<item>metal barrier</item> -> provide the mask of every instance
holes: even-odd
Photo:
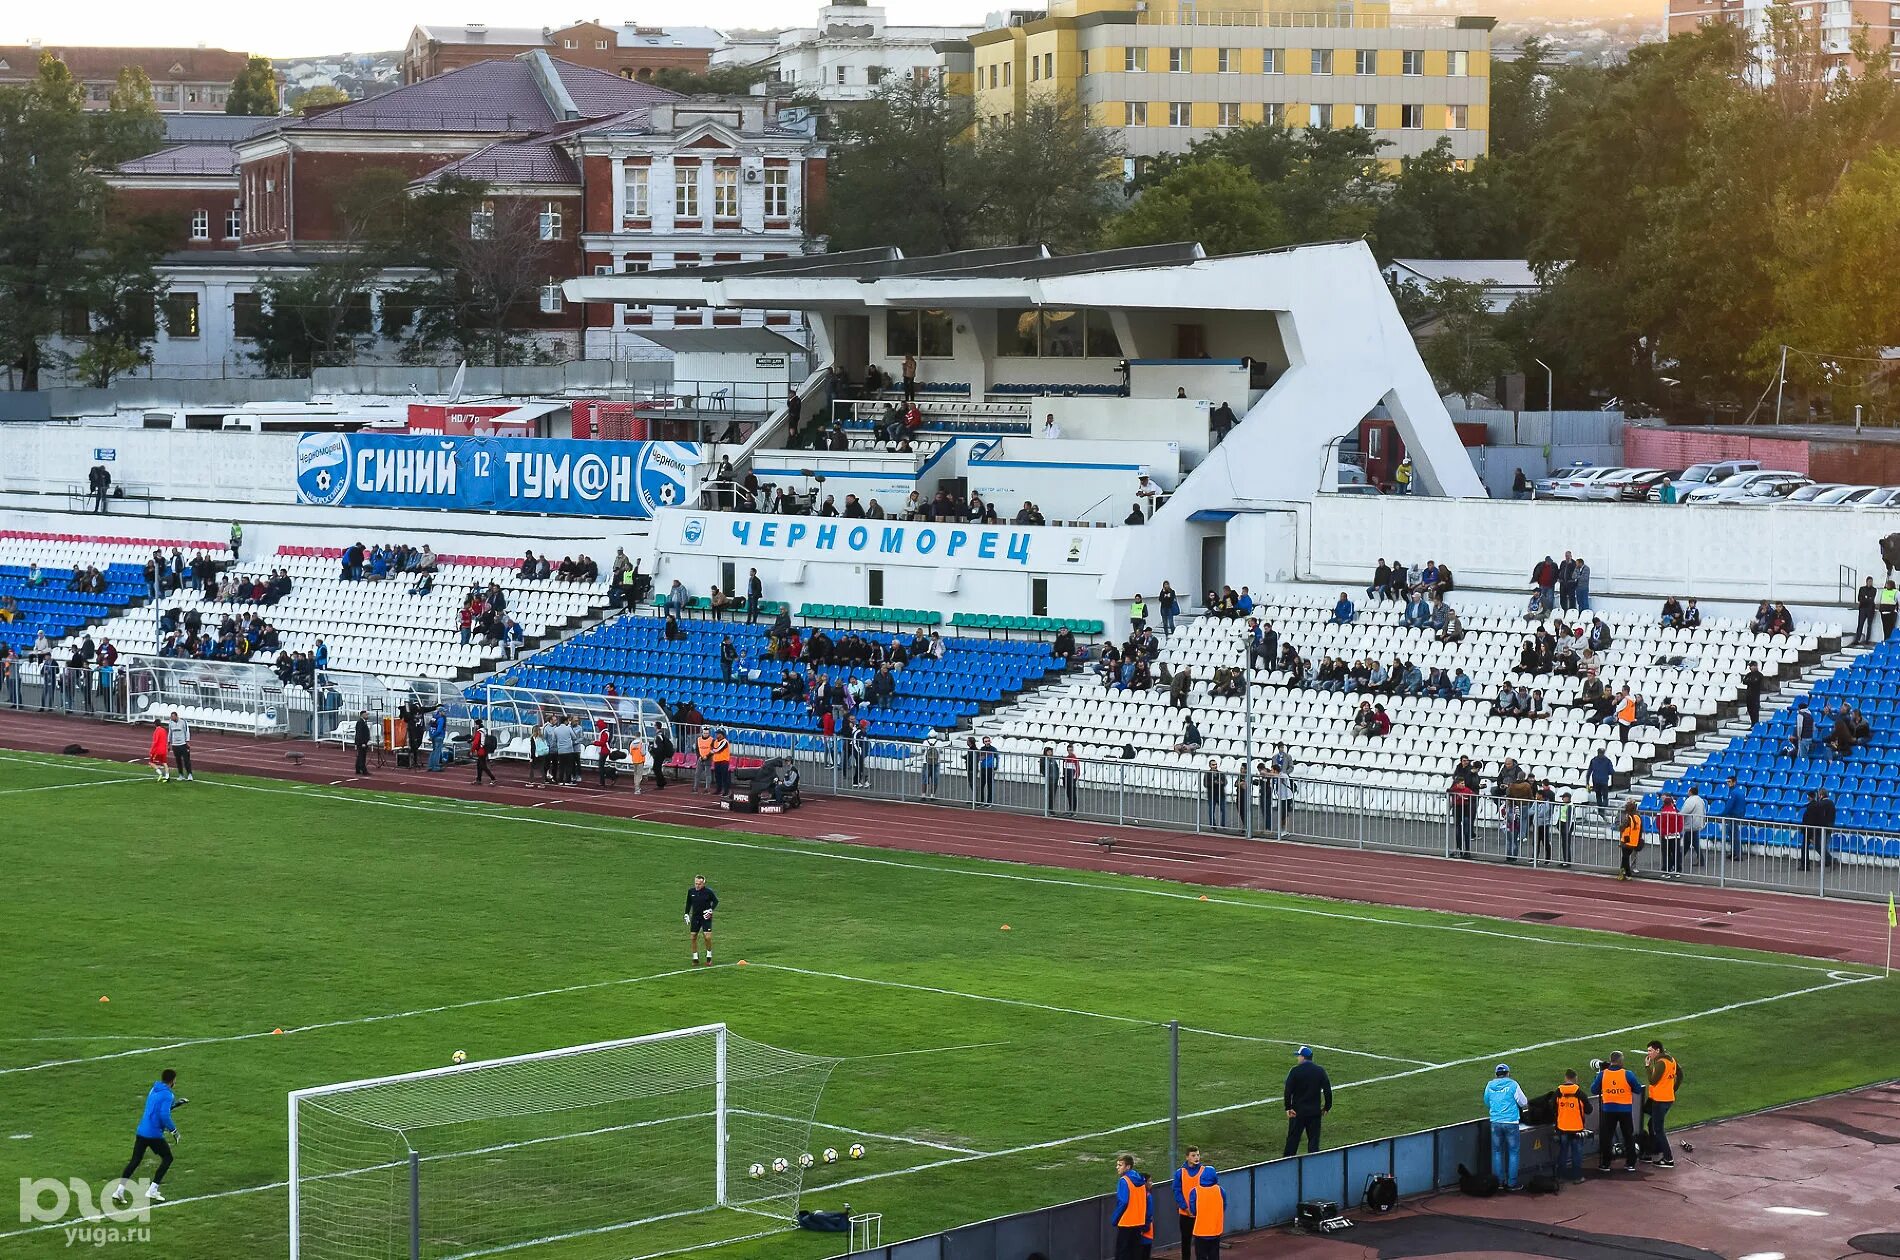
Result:
[[[1400,1196],[1420,1195],[1458,1184],[1459,1164],[1475,1169],[1485,1166],[1488,1136],[1486,1121],[1467,1122],[1219,1171],[1229,1235],[1291,1223],[1301,1200],[1331,1199],[1347,1210],[1360,1203],[1370,1177],[1380,1174],[1393,1176]],[[1023,1260],[1038,1253],[1073,1260],[1104,1260],[1114,1254],[1113,1194],[1103,1195],[966,1225],[942,1233],[848,1253],[842,1260],[960,1260],[979,1256],[989,1260]],[[1178,1218],[1165,1193],[1155,1215],[1155,1248],[1179,1243]]]

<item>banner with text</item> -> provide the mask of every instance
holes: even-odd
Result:
[[[1102,559],[1091,556],[1098,531],[1057,527],[986,526],[905,521],[678,511],[663,513],[659,520],[662,549],[733,557],[839,561],[952,568],[1098,572]]]
[[[299,500],[312,505],[486,511],[646,519],[657,509],[687,502],[700,455],[696,444],[673,442],[598,442],[569,439],[417,435],[356,432],[301,434],[296,453],[295,481]]]

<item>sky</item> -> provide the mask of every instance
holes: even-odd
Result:
[[[813,24],[822,0],[708,0],[624,3],[616,9],[593,4],[497,3],[493,0],[409,0],[401,5],[382,0],[327,0],[315,5],[204,0],[189,6],[154,4],[149,0],[88,0],[45,8],[14,0],[0,19],[0,44],[18,44],[35,37],[47,44],[190,46],[198,43],[275,57],[401,49],[416,23],[484,22],[491,26],[559,26],[580,18],[597,18],[611,25],[631,18],[646,24],[690,24],[716,27],[786,27]],[[995,0],[896,0],[883,5],[892,24],[983,24],[985,13],[1002,6]]]

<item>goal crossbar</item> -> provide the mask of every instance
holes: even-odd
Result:
[[[323,1098],[377,1088],[492,1071],[496,1069],[559,1060],[659,1043],[711,1036],[714,1047],[713,1071],[715,1142],[715,1183],[713,1203],[700,1211],[729,1206],[726,1160],[729,1136],[727,1093],[728,1071],[728,1029],[724,1023],[710,1023],[627,1038],[612,1039],[513,1056],[450,1065],[293,1090],[288,1095],[288,1213],[290,1260],[301,1260],[302,1248],[301,1227],[300,1106]],[[404,1136],[413,1178],[420,1163],[431,1157],[420,1156]],[[420,1251],[412,1216],[411,1253]],[[533,1244],[518,1244],[473,1254],[487,1254]],[[651,1219],[667,1219],[692,1213],[668,1213]],[[400,1126],[378,1126],[400,1133]]]

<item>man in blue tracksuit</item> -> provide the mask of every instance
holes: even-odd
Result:
[[[1748,803],[1746,792],[1739,784],[1735,775],[1728,775],[1723,807],[1723,815],[1729,843],[1729,857],[1731,861],[1742,861],[1743,855],[1742,824],[1747,815]]]
[[[172,1111],[176,1101],[173,1087],[176,1077],[175,1071],[168,1068],[161,1073],[161,1078],[150,1087],[141,1118],[135,1132],[135,1144],[131,1158],[121,1175],[113,1196],[114,1202],[124,1202],[129,1197],[126,1185],[134,1176],[148,1151],[158,1154],[159,1163],[147,1191],[148,1200],[155,1202],[164,1202],[159,1186],[174,1159],[166,1135],[177,1137]]]
[[[1494,1077],[1483,1089],[1483,1098],[1491,1124],[1492,1171],[1501,1188],[1507,1190],[1517,1190],[1521,1114],[1529,1105],[1526,1095],[1511,1076],[1508,1064],[1499,1063],[1495,1070]]]
[[[442,771],[444,759],[444,747],[446,740],[446,715],[442,709],[438,707],[432,718],[429,731],[430,749],[428,768],[430,772]]]

